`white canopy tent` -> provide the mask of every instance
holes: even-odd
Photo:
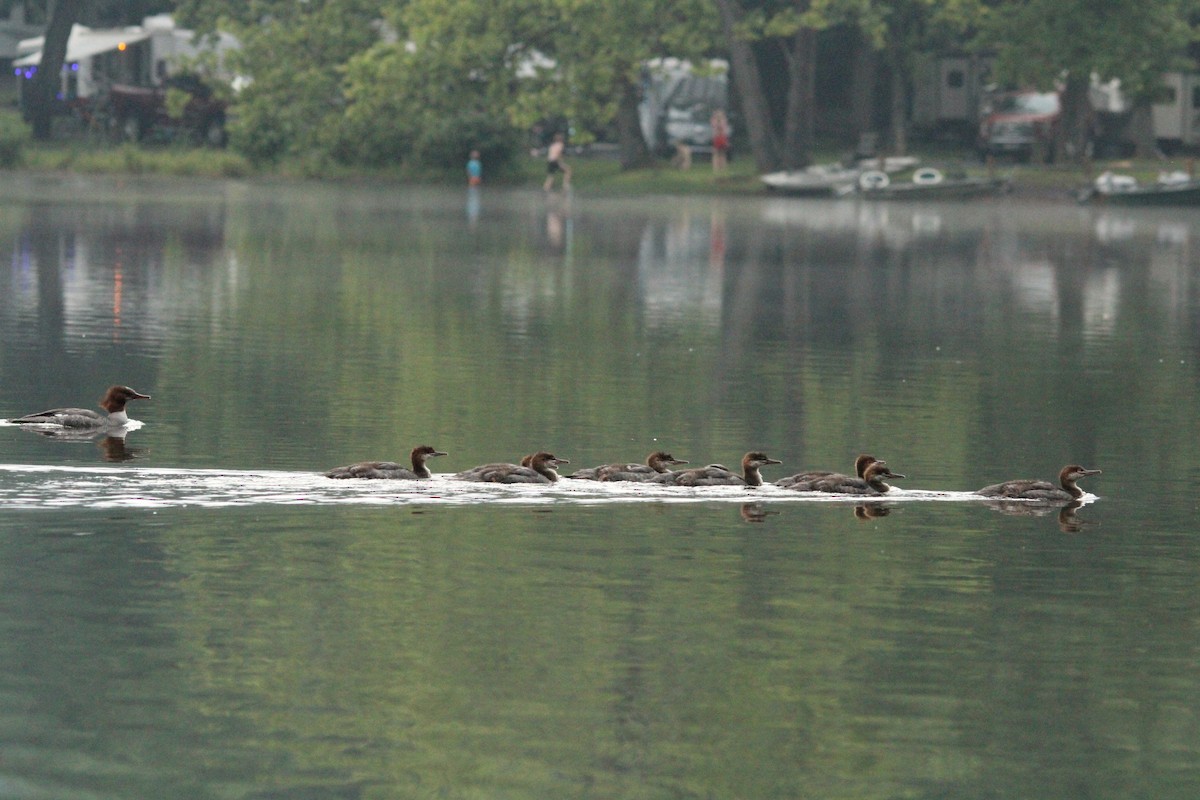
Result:
[[[76,23],[72,29],[65,58],[65,63],[74,63],[107,52],[121,50],[128,46],[150,38],[150,33],[141,27],[121,29],[108,29],[94,30]],[[14,67],[36,66],[41,62],[44,37],[37,37],[23,40],[18,45],[19,52],[28,53],[13,61]]]

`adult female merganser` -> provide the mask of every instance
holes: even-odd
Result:
[[[800,473],[780,479],[774,482],[776,486],[801,490],[800,484],[810,484],[820,479],[839,474],[831,471],[812,471]],[[862,479],[867,466],[877,460],[874,456],[867,454],[860,454],[855,461],[855,475]]]
[[[807,483],[796,484],[791,488],[797,491],[808,491],[857,495],[878,495],[887,493],[891,487],[884,480],[885,478],[894,479],[904,478],[906,476],[890,471],[885,461],[875,460],[866,465],[862,478],[835,473]]]
[[[413,449],[410,455],[412,468],[409,469],[395,462],[361,462],[336,468],[324,473],[326,477],[338,479],[401,479],[406,480],[429,479],[432,475],[425,462],[428,458],[448,455],[426,444]]]
[[[542,451],[526,457],[521,465],[508,463],[498,463],[481,465],[454,475],[454,479],[481,482],[510,483],[551,483],[557,481],[559,476],[555,469],[558,465],[571,463],[567,459],[559,458],[548,452]],[[528,460],[528,466],[523,463]]]
[[[1020,479],[987,486],[980,489],[975,493],[986,497],[1067,502],[1083,497],[1084,492],[1076,484],[1077,480],[1088,476],[1102,474],[1100,469],[1088,469],[1076,464],[1064,466],[1059,475],[1060,488],[1047,481]]]
[[[648,481],[656,475],[669,472],[671,466],[687,464],[687,461],[674,458],[671,454],[661,451],[655,451],[648,456],[644,464],[622,464],[616,463],[578,470],[568,477],[575,479],[606,481]]]
[[[672,472],[661,473],[650,478],[652,482],[669,485],[686,486],[741,485],[759,487],[763,482],[759,469],[764,466],[783,463],[778,460],[770,458],[764,452],[752,451],[745,454],[742,459],[742,472],[740,476],[720,464],[711,464],[704,467]]]
[[[103,415],[89,409],[75,408],[57,408],[12,419],[8,422],[15,424],[34,424],[78,429],[91,428],[96,429],[121,427],[129,423],[129,418],[125,409],[127,401],[152,398],[148,395],[142,394],[126,386],[111,386],[100,402],[100,406],[107,411],[108,415]]]

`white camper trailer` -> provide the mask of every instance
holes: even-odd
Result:
[[[1156,103],[1152,106],[1153,123],[1156,138],[1167,145],[1190,147],[1200,144],[1200,74],[1192,73],[1173,72],[1164,75],[1164,84],[1166,88],[1166,96],[1162,102]]]
[[[915,127],[933,136],[954,136],[968,141],[973,137],[979,120],[986,87],[991,79],[994,57],[977,55],[956,55],[930,58],[917,68],[914,82],[912,122]]]
[[[168,14],[144,18],[142,25],[108,29],[93,29],[76,23],[72,28],[63,65],[60,96],[67,101],[97,97],[114,84],[127,84],[137,86],[160,86],[187,59],[193,58],[210,47],[198,45],[192,31],[178,28]],[[13,63],[14,72],[23,84],[35,74],[41,61],[44,36],[21,40],[17,48],[21,54]],[[214,47],[218,54],[238,45],[232,37],[222,34]]]

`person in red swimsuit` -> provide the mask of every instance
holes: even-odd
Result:
[[[728,120],[723,109],[717,109],[713,112],[710,122],[712,130],[712,144],[713,148],[712,161],[714,172],[721,172],[726,168],[728,161],[728,152],[730,144]]]

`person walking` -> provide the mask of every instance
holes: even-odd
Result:
[[[565,136],[561,133],[556,133],[547,150],[547,175],[543,187],[545,191],[550,191],[553,186],[555,174],[562,173],[562,189],[568,189],[570,185],[571,169],[562,158],[565,148]]]

